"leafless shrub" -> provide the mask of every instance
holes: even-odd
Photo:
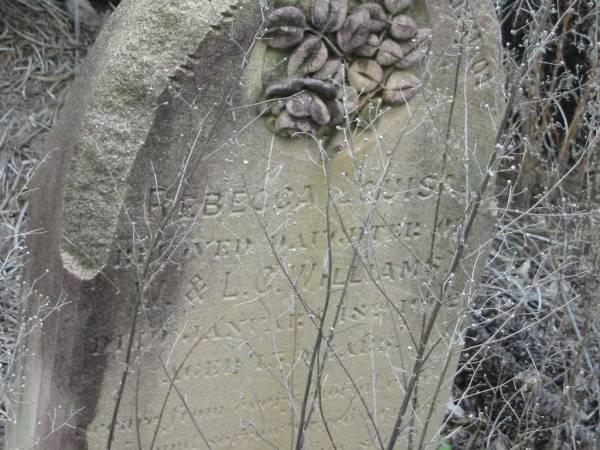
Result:
[[[487,266],[482,292],[473,304],[472,323],[466,333],[466,347],[455,383],[455,391],[460,410],[451,417],[453,448],[467,449],[486,448],[593,449],[599,446],[600,390],[597,375],[600,364],[598,328],[593,324],[598,317],[598,240],[596,234],[599,219],[597,129],[600,124],[598,116],[598,5],[592,2],[576,1],[514,2],[498,5],[503,21],[504,41],[510,50],[507,64],[509,75],[520,86],[508,132],[512,136],[498,183],[501,208],[493,253]]]

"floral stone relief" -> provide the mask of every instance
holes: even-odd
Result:
[[[366,127],[376,118],[381,105],[394,106],[404,105],[417,94],[422,85],[421,80],[409,70],[418,65],[427,56],[431,30],[420,28],[407,13],[413,0],[384,0],[352,4],[345,0],[311,0],[308,13],[297,6],[284,6],[273,10],[268,14],[262,39],[266,46],[283,51],[275,75],[269,74],[271,79],[263,82],[265,99],[260,113],[267,115],[269,126],[279,135],[293,137],[309,135],[337,140],[341,133],[336,131],[341,124]]]

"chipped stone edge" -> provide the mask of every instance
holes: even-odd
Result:
[[[65,109],[74,108],[80,111],[75,130],[68,130],[74,125],[68,120],[60,121],[53,133],[66,136],[59,147],[70,153],[65,183],[62,216],[61,258],[66,269],[83,279],[92,279],[106,265],[128,185],[128,178],[137,155],[144,146],[154,120],[161,94],[166,90],[171,77],[188,65],[192,54],[209,32],[222,29],[221,25],[232,20],[234,13],[246,0],[224,0],[208,3],[191,0],[126,0],[120,5],[104,27],[88,57],[65,105]],[[145,32],[136,34],[128,32],[133,26]],[[97,67],[96,59],[107,63],[104,67]],[[174,22],[165,28],[164,21]],[[158,64],[164,70],[155,70]]]

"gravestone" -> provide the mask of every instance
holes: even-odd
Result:
[[[475,288],[491,229],[491,209],[485,195],[464,251],[456,259],[468,215],[492,151],[503,100],[498,93],[498,32],[485,1],[453,2],[439,0],[387,1],[374,8],[336,1],[301,5],[282,19],[258,1],[124,0],[105,26],[74,85],[48,145],[49,152],[37,178],[40,188],[32,202],[30,247],[32,254],[25,286],[30,327],[20,351],[14,422],[9,426],[8,449],[104,450],[111,435],[113,450],[153,449],[157,450],[294,448],[302,421],[304,449],[366,449],[387,446],[407,390],[413,393],[403,418],[397,448],[407,448],[409,440],[435,449],[452,375],[458,320]],[[408,387],[424,325],[439,301],[444,303],[426,346],[417,390]],[[336,50],[349,63],[326,80],[327,87],[314,80]],[[394,44],[385,56],[376,35],[396,34],[405,47],[398,52],[412,61],[405,68]],[[399,67],[396,85],[380,87],[378,77],[387,79]],[[362,86],[359,110],[350,90]],[[334,124],[334,100],[342,111]],[[371,62],[380,58],[382,74]],[[365,20],[373,27],[363,35]]]

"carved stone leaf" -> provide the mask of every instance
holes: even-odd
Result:
[[[298,8],[291,6],[286,6],[272,11],[266,18],[266,29],[263,38],[267,46],[274,48],[289,48],[298,44],[303,38],[306,25],[306,20],[303,12]]]
[[[274,115],[278,115],[283,109],[285,106],[285,102],[281,100],[277,100],[275,101],[269,101],[262,105],[260,109],[260,114],[263,115],[269,113]]]
[[[341,82],[342,73],[341,72],[341,58],[329,58],[320,70],[313,74],[313,77],[320,80],[332,80],[337,82]]]
[[[350,116],[355,113],[359,106],[360,105],[358,92],[352,86],[341,86],[338,90],[337,99],[327,103],[328,108],[331,116],[330,123],[336,125],[343,123],[346,115]]]
[[[286,105],[286,109],[289,114],[297,118],[301,118],[310,116],[311,109],[311,105],[313,101],[313,96],[307,92],[300,92],[287,100]]]
[[[357,59],[350,67],[348,73],[348,79],[351,86],[355,88],[359,92],[369,92],[377,88],[383,79],[383,71],[380,65],[376,61],[369,59]]]
[[[377,3],[370,2],[360,5],[357,11],[364,10],[369,14],[369,31],[372,33],[377,33],[381,31],[385,28],[386,24],[387,17],[385,12],[383,8]]]
[[[396,14],[405,10],[409,8],[412,4],[412,0],[384,0],[384,5],[387,11],[392,14]]]
[[[354,53],[355,55],[363,57],[372,57],[377,52],[377,48],[378,47],[367,44],[365,44],[355,50]]]
[[[330,116],[330,124],[337,125],[342,123],[344,119],[344,111],[342,102],[337,99],[336,100],[330,101],[326,103]]]
[[[325,82],[320,80],[309,78],[303,79],[304,86],[306,89],[315,93],[322,99],[326,101],[335,99],[337,95],[337,91],[334,85]]]
[[[381,40],[379,36],[375,34],[371,34],[369,37],[367,44],[373,46],[377,47],[381,44]]]
[[[338,100],[342,103],[344,114],[352,114],[360,105],[359,96],[358,92],[354,87],[350,86],[344,86],[338,90]]]
[[[278,115],[275,125],[277,132],[284,132],[288,130],[292,130],[294,128],[295,120],[285,110]]]
[[[404,51],[404,56],[394,65],[397,67],[404,70],[417,65],[424,60],[428,53],[429,47],[429,42],[431,38],[431,29],[419,29],[416,36],[411,43],[406,43],[400,44]]]
[[[417,48],[413,49],[409,52],[395,64],[395,67],[402,69],[407,69],[416,66],[424,60],[428,53],[427,48]]]
[[[379,50],[376,57],[376,61],[382,66],[388,66],[393,65],[399,62],[404,55],[407,49],[395,41],[391,39],[385,39],[379,47]]]
[[[282,135],[291,136],[297,132],[312,133],[316,133],[316,128],[310,119],[300,119],[292,117],[287,111],[282,111],[277,118],[275,123],[275,127],[278,133]]]
[[[346,53],[350,53],[367,42],[370,34],[369,25],[370,17],[368,12],[364,9],[356,12],[348,17],[342,27],[337,33],[337,41],[340,48]]]
[[[328,57],[328,52],[326,46],[320,38],[313,37],[305,40],[294,51],[290,57],[288,63],[288,73],[291,77],[296,74],[304,75],[318,71],[325,63]]]
[[[427,53],[427,48],[422,44],[429,38],[430,30],[419,30],[414,20],[408,16],[397,13],[409,7],[413,0],[368,0],[357,7],[352,14],[348,15],[348,0],[310,0],[310,19],[315,28],[324,33],[336,32],[337,43],[344,56],[329,56],[329,50],[322,37],[305,36],[306,20],[301,9],[291,6],[276,9],[267,18],[267,31],[265,35],[268,45],[275,48],[293,48],[287,64],[288,79],[269,84],[265,92],[266,99],[279,99],[277,104],[267,108],[277,133],[291,137],[300,132],[314,134],[325,130],[334,131],[329,126],[342,124],[347,117],[353,122],[368,123],[377,118],[382,104],[395,105],[404,104],[417,94],[422,85],[421,80],[411,73],[401,70],[419,63]],[[345,76],[343,62],[345,56],[351,64]],[[361,101],[360,95],[364,93],[372,93]]]
[[[342,26],[347,16],[348,4],[348,0],[311,0],[311,20],[314,26],[321,31],[327,33],[339,30]]]
[[[265,98],[276,98],[287,97],[299,92],[304,88],[305,84],[305,80],[298,78],[293,78],[277,83],[275,83],[267,87],[265,91]]]
[[[307,119],[296,119],[295,122],[295,129],[300,132],[315,134],[317,130],[315,125],[311,120]]]
[[[368,39],[367,43],[355,50],[354,54],[365,57],[372,57],[377,52],[378,48],[381,43],[381,40],[377,34],[371,34]]]
[[[389,105],[399,105],[407,103],[410,99],[414,97],[422,86],[422,81],[414,75],[410,73],[402,71],[395,71],[388,79],[385,84],[382,98],[383,102]]]
[[[326,104],[317,96],[313,96],[312,102],[310,106],[310,116],[313,121],[319,125],[326,125],[330,120],[331,116],[328,108]]]
[[[418,29],[416,24],[414,20],[408,16],[404,15],[396,15],[392,20],[390,28],[390,33],[393,37],[397,39],[402,40],[410,39],[417,35]]]

